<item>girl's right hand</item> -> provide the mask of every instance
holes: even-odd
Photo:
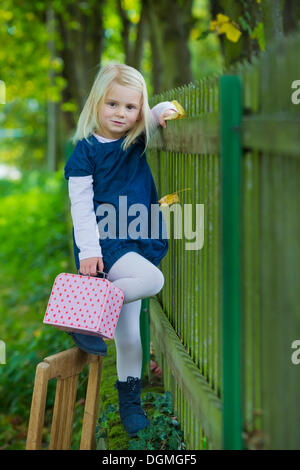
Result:
[[[104,267],[103,262],[103,258],[101,257],[93,257],[91,258],[87,258],[80,261],[80,270],[79,268],[80,273],[85,274],[89,274],[93,276],[97,276],[97,266],[98,264],[98,269],[99,271],[103,271]]]

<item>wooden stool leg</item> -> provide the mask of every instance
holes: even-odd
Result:
[[[80,445],[80,450],[87,450],[94,449],[95,445],[95,432],[98,409],[99,404],[100,388],[100,384],[101,378],[103,357],[100,356],[96,362],[90,364],[89,377],[86,398]]]
[[[26,450],[37,450],[41,448],[48,383],[50,379],[57,378],[57,383],[51,430],[50,442],[49,449],[69,449],[71,445],[74,414],[77,391],[78,376],[85,365],[90,364],[89,376],[84,414],[80,449],[92,449],[95,445],[95,431],[99,401],[100,382],[103,358],[87,354],[77,348],[73,348],[53,355],[46,358],[37,367],[31,406],[26,445]]]
[[[28,429],[26,445],[26,450],[37,450],[41,448],[42,437],[42,433],[44,422],[45,408],[47,393],[48,382],[49,372],[49,364],[42,362],[36,367],[36,373],[34,385]]]
[[[49,449],[67,450],[71,447],[72,430],[76,397],[77,391],[78,374],[77,374],[70,377],[62,379],[58,378],[55,399],[51,431],[51,435]]]

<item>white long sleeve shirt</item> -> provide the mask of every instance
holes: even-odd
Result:
[[[75,242],[80,251],[78,256],[80,261],[87,258],[96,257],[102,257],[102,252],[99,240],[99,234],[93,202],[94,195],[93,186],[93,175],[83,176],[69,177],[68,184],[69,195],[71,204],[71,214],[73,222]],[[161,102],[152,108],[152,114],[158,126],[160,114],[167,110],[177,111],[176,107],[170,102]],[[112,142],[117,139],[110,139],[94,134],[95,137],[102,143]]]

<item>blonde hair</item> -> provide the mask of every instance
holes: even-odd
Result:
[[[128,131],[123,143],[123,150],[127,149],[144,130],[145,132],[146,149],[151,136],[155,128],[155,123],[148,102],[148,95],[145,81],[141,73],[132,67],[124,64],[111,63],[101,68],[96,77],[89,95],[80,115],[78,122],[76,131],[72,139],[73,144],[84,138],[87,140],[97,128],[101,131],[101,123],[98,116],[98,106],[104,102],[107,93],[110,87],[115,83],[131,88],[138,91],[142,94],[141,119],[137,121],[134,127]]]

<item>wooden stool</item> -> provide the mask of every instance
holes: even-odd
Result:
[[[78,377],[84,366],[90,363],[89,375],[86,396],[80,446],[80,450],[89,450],[95,448],[95,430],[98,410],[100,391],[100,385],[103,357],[86,353],[78,348],[74,347],[45,358],[42,362],[37,365],[30,415],[27,437],[26,450],[36,450],[41,448],[42,434],[44,423],[45,408],[48,384],[48,381],[53,378],[57,378],[57,383],[51,430],[49,449],[56,449],[65,450],[70,449],[76,397]]]

